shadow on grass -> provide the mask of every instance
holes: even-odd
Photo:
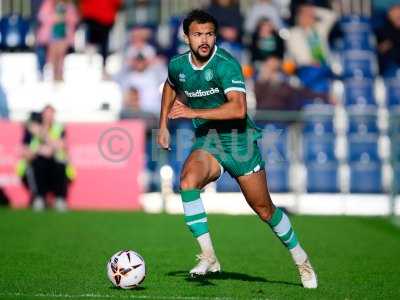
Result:
[[[185,281],[190,282],[198,282],[201,286],[212,285],[216,285],[209,280],[236,280],[252,282],[262,282],[270,284],[276,284],[296,286],[301,286],[301,284],[292,282],[275,280],[269,280],[265,278],[261,277],[252,276],[247,274],[232,272],[226,272],[224,271],[219,273],[209,274],[204,276],[198,277],[193,278],[189,277],[187,271],[174,271],[167,273],[167,276],[172,276],[184,278]]]
[[[142,291],[146,290],[146,288],[139,286],[135,288],[131,289],[123,289],[118,287],[112,286],[110,286],[109,289],[111,290],[115,290],[130,291],[132,290],[137,291]]]

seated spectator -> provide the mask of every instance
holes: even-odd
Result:
[[[236,32],[238,33],[237,38],[237,42],[241,42],[242,37],[243,19],[238,2],[234,0],[212,0],[210,6],[205,10],[210,14],[218,21],[219,27],[219,35],[221,35],[226,27],[232,27],[236,28]]]
[[[394,77],[400,68],[400,4],[396,5],[392,6],[388,12],[386,22],[384,26],[377,31],[378,51],[378,55],[380,71],[381,74],[386,77]]]
[[[146,47],[139,51],[130,51],[127,60],[127,68],[119,73],[115,78],[121,87],[122,91],[125,93],[132,87],[136,87],[139,92],[141,110],[147,112],[157,114],[159,113],[161,96],[160,93],[160,87],[167,76],[167,72],[165,64],[154,59],[154,53]]]
[[[80,10],[83,21],[87,27],[87,40],[90,45],[97,47],[103,59],[103,73],[105,77],[107,76],[105,72],[106,61],[109,53],[109,35],[115,21],[118,11],[122,4],[122,0],[80,0]]]
[[[330,6],[330,0],[290,0],[289,9],[290,14],[290,18],[287,21],[290,26],[294,26],[296,22],[297,12],[300,6],[305,5],[303,4],[308,4],[316,6],[325,8],[329,8]]]
[[[252,38],[251,51],[252,61],[257,65],[261,64],[264,61],[273,56],[282,60],[285,52],[284,46],[284,42],[277,32],[273,23],[268,19],[261,19],[258,24]]]
[[[129,43],[127,47],[127,56],[131,58],[134,54],[142,51],[148,53],[146,54],[151,55],[151,59],[154,59],[156,56],[156,49],[151,45],[149,41],[150,41],[152,35],[152,31],[148,28],[144,27],[136,27],[131,30],[129,37]]]
[[[33,113],[27,125],[24,133],[22,158],[17,167],[18,173],[22,178],[24,184],[31,193],[32,208],[36,211],[40,211],[44,209],[46,204],[46,198],[49,193],[53,193],[55,197],[55,208],[60,211],[64,211],[67,209],[66,200],[68,185],[68,179],[72,179],[71,167],[68,166],[67,153],[65,142],[65,132],[62,125],[54,121],[55,109],[50,106],[46,106],[40,114]]]
[[[260,21],[263,19],[269,19],[272,23],[274,28],[279,29],[283,28],[283,23],[281,18],[277,7],[272,0],[258,0],[250,9],[247,14],[245,20],[245,29],[248,34],[253,35],[259,25]]]
[[[244,50],[242,45],[239,41],[238,43],[239,33],[236,27],[230,26],[225,26],[220,30],[220,34],[218,44],[220,46],[230,53],[231,55],[237,59],[240,63],[243,62],[243,52]]]
[[[8,119],[9,117],[9,110],[8,106],[7,97],[0,83],[0,119]]]
[[[50,66],[52,70],[54,80],[59,81],[63,81],[63,68],[65,56],[69,47],[73,46],[74,36],[78,19],[77,12],[73,3],[69,0],[45,0],[40,9],[38,16],[40,24],[37,39],[39,44],[47,46],[47,62]]]
[[[119,115],[120,119],[142,119],[145,121],[147,129],[157,128],[157,116],[152,113],[141,110],[141,103],[139,91],[136,87],[131,87],[125,92],[124,96],[122,108]]]
[[[336,20],[336,15],[333,11],[323,8],[307,4],[304,4],[299,7],[297,16],[297,25],[290,29],[290,34],[287,43],[287,48],[291,57],[293,58],[297,66],[297,74],[304,85],[313,90],[319,92],[328,92],[329,88],[329,82],[331,75],[330,68],[328,40],[329,33]]]
[[[174,16],[170,18],[169,25],[170,34],[169,34],[167,40],[166,38],[167,44],[164,53],[169,59],[178,54],[182,54],[189,50],[189,46],[185,41],[183,29],[183,22],[184,16]]]
[[[329,96],[325,93],[316,93],[304,87],[295,87],[288,83],[287,79],[280,70],[280,59],[275,57],[271,57],[262,64],[259,74],[255,84],[256,106],[257,110],[300,110],[304,105],[309,103],[314,100],[318,101],[329,102]]]
[[[136,0],[134,1],[125,1],[125,11],[127,19],[126,22],[128,27],[141,26],[145,26],[155,28],[158,24],[160,17],[160,5],[159,0]]]

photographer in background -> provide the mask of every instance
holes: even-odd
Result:
[[[32,207],[34,211],[42,211],[46,206],[46,198],[50,192],[55,195],[55,209],[59,211],[67,211],[66,199],[69,179],[72,179],[73,175],[71,167],[67,165],[67,154],[65,142],[65,132],[62,125],[54,121],[55,110],[51,105],[47,105],[40,114],[32,113],[24,132],[23,143],[22,159],[19,163],[17,169],[18,173],[22,178],[24,184],[29,190],[31,194]]]

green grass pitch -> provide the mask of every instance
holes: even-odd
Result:
[[[64,214],[49,212],[35,214],[29,211],[14,211],[2,209],[0,213],[0,299],[169,299],[173,300],[218,299],[400,299],[400,230],[382,218],[293,216],[292,221],[299,238],[308,252],[319,277],[319,288],[315,290],[304,290],[300,285],[297,273],[287,252],[267,226],[253,216],[235,216],[209,215],[209,223],[217,252],[223,268],[222,274],[201,280],[189,280],[186,276],[187,272],[195,263],[194,257],[199,249],[185,226],[182,216],[158,215],[139,213],[97,212],[72,212]],[[147,278],[138,290],[120,290],[112,287],[105,274],[106,262],[112,254],[121,249],[132,249],[143,255],[147,268]]]

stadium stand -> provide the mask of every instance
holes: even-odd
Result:
[[[324,80],[320,85],[314,84],[313,74],[329,71],[312,65],[298,66],[296,74],[303,78],[303,84],[312,86],[314,90],[323,91],[336,95],[335,105],[311,105],[297,111],[299,117],[283,121],[264,119],[257,120],[258,126],[263,128],[263,139],[259,141],[266,164],[269,187],[272,192],[289,193],[340,193],[349,191],[353,193],[380,193],[386,191],[385,186],[391,185],[387,178],[398,178],[400,173],[400,155],[398,149],[400,130],[400,121],[390,121],[400,114],[400,77],[394,75],[384,78],[379,76],[373,23],[368,13],[342,11],[337,23],[342,33],[341,45],[333,55],[343,70],[335,76],[329,72],[328,81]],[[0,82],[7,96],[11,121],[24,121],[31,111],[40,110],[46,103],[52,103],[59,113],[60,121],[108,122],[117,120],[122,106],[123,93],[116,82],[104,78],[101,55],[79,51],[70,53],[66,56],[64,70],[64,82],[54,83],[46,69],[41,77],[38,61],[31,42],[35,20],[24,11],[5,11],[1,17],[0,26],[1,41],[0,66]],[[180,33],[181,11],[172,5],[167,12],[159,16],[163,26],[168,28],[171,37],[167,46],[163,47],[157,42],[157,28],[152,25],[151,30],[156,33],[154,44],[157,54],[156,61],[166,65],[164,55],[169,58],[184,49]],[[190,149],[190,135],[192,131],[190,122],[174,122],[172,126],[172,150],[168,155],[168,162],[174,172],[173,188],[177,191],[179,184],[179,174],[182,164]],[[110,48],[117,51],[108,58],[106,68],[111,77],[126,67],[128,63],[125,59],[128,41],[123,38],[129,35],[130,28],[125,28],[123,10],[111,34]],[[147,191],[160,191],[160,163],[147,159],[146,171],[149,178]],[[240,190],[226,172],[215,185],[218,192],[236,192]],[[246,77],[248,85],[249,113],[253,115],[252,88],[257,72]],[[388,155],[382,155],[380,148],[382,139],[390,139],[392,146],[387,148]],[[151,159],[154,144],[149,135],[146,144],[146,156]],[[287,41],[290,26],[284,23],[278,34]],[[296,181],[301,168],[305,169],[306,179],[298,188]],[[297,82],[293,73],[285,75],[285,80]],[[204,1],[192,5],[187,3],[182,7],[186,9],[204,4]],[[76,44],[86,44],[81,35],[77,33]],[[254,3],[250,1],[243,1],[243,10]],[[176,147],[179,139],[185,141],[185,147]],[[112,45],[117,40],[123,40],[119,45]],[[345,175],[344,169],[349,169],[349,176]],[[179,136],[180,132],[187,134],[183,138]],[[286,52],[284,59],[291,57]],[[393,168],[387,168],[393,161]],[[244,47],[250,46],[243,42]],[[244,60],[246,64],[252,62]]]

